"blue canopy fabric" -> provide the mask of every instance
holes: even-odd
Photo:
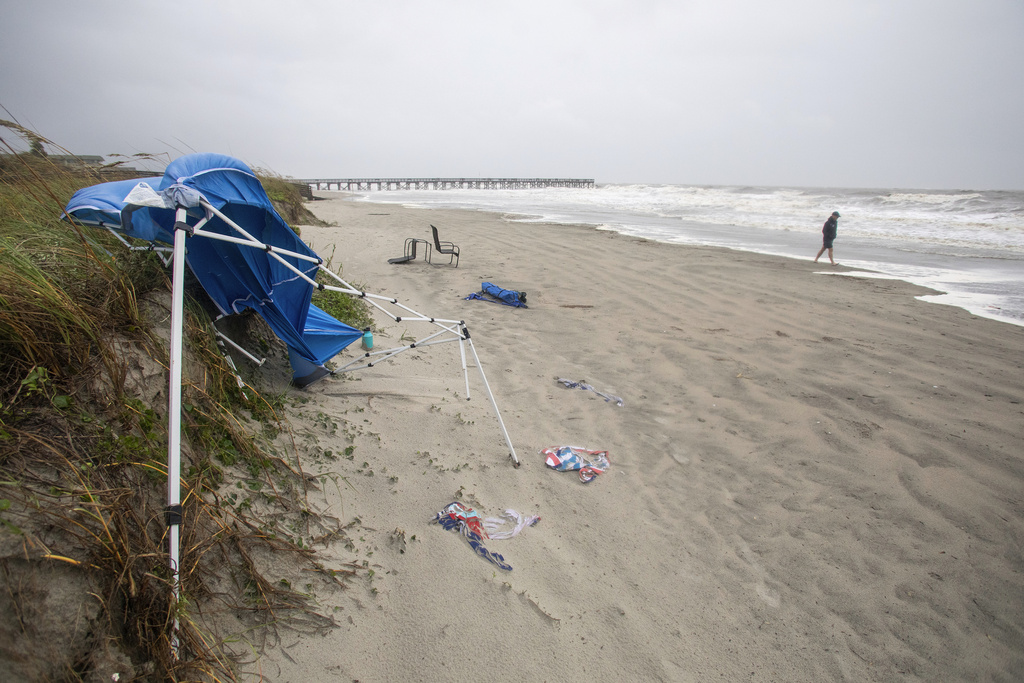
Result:
[[[489,282],[482,282],[480,294],[476,293],[472,293],[464,298],[467,300],[473,299],[487,301],[509,306],[527,308],[526,299],[526,292],[522,292],[513,290],[507,290]],[[481,296],[485,294],[489,296]]]
[[[70,200],[63,215],[87,224],[109,227],[136,239],[173,244],[176,202],[188,206],[188,223],[194,226],[207,212],[195,199],[195,193],[265,245],[315,258],[313,262],[280,253],[281,257],[312,280],[317,275],[319,258],[294,232],[276,212],[257,177],[242,161],[218,154],[194,154],[178,158],[167,167],[162,177],[104,183],[79,190]],[[255,310],[288,346],[296,385],[304,386],[328,373],[323,363],[363,336],[361,331],[340,322],[310,303],[313,286],[263,250],[206,237],[195,236],[188,238],[186,263],[222,314],[239,313],[248,308]],[[142,206],[125,202],[128,196],[142,181],[159,195],[174,198],[164,206]],[[205,232],[241,237],[235,229],[215,214],[200,228]]]
[[[146,182],[154,186],[160,181],[160,177],[133,179],[104,183],[84,188],[76,192],[69,203],[62,218],[67,218],[73,207],[73,216],[79,223],[115,229],[122,233],[129,234],[128,230],[123,229],[121,213],[124,208],[124,199],[133,188],[141,182]],[[153,237],[146,241],[155,241]]]

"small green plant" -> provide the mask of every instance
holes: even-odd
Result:
[[[2,524],[10,531],[15,534],[21,535],[21,529],[6,519],[2,516],[0,516],[0,524]],[[9,509],[11,505],[11,500],[4,498],[0,498],[0,512],[3,512]]]
[[[374,329],[375,325],[370,309],[364,300],[356,296],[326,289],[318,290],[313,291],[312,303],[336,319],[357,329]],[[322,273],[318,273],[317,282],[326,285],[337,285],[336,281]],[[360,289],[361,285],[353,285]]]
[[[21,382],[21,387],[28,395],[39,394],[43,393],[46,385],[49,381],[49,372],[45,367],[35,366],[29,372],[28,376]]]

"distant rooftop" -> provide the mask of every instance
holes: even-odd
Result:
[[[45,157],[53,163],[69,166],[101,166],[104,162],[104,157],[97,155],[59,155],[49,154]]]

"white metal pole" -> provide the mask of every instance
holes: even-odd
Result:
[[[462,368],[466,385],[466,400],[471,400],[469,377],[467,366],[465,348],[465,341],[460,335],[459,344]]]
[[[178,651],[178,625],[177,610],[180,593],[179,576],[179,529],[181,521],[180,476],[182,344],[184,327],[183,308],[185,245],[188,232],[186,209],[179,206],[176,211],[172,277],[172,307],[170,323],[168,414],[168,503],[166,513],[167,517],[172,596],[171,609],[175,613],[171,638],[172,653],[176,658]]]
[[[516,455],[513,445],[506,429],[496,402],[490,387],[471,338],[467,329],[464,325],[463,330],[463,335],[468,343],[488,396],[509,449],[509,454],[515,467],[519,467],[520,463]]]

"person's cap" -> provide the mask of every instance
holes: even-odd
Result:
[[[839,213],[836,211],[835,211],[831,214],[836,217],[841,217]]]

